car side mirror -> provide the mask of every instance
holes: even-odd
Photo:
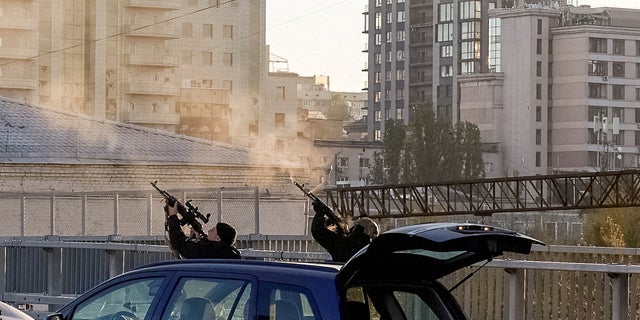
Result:
[[[46,317],[46,320],[64,320],[64,318],[62,314],[60,313],[53,313],[55,314],[51,314]]]

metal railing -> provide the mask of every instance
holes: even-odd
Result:
[[[474,319],[635,319],[640,316],[640,298],[637,293],[640,283],[639,249],[594,248],[589,247],[550,246],[535,247],[529,257],[535,261],[521,260],[523,256],[508,256],[501,260],[494,260],[483,267],[476,265],[470,268],[480,270],[453,292],[467,314]],[[144,264],[173,258],[162,237],[57,237],[24,237],[0,238],[0,281],[1,300],[16,304],[30,304],[38,307],[30,312],[35,318],[44,318],[48,313],[106,279]],[[290,260],[313,262],[327,262],[331,257],[308,236],[259,236],[241,236],[238,243],[245,259]],[[464,269],[445,277],[441,282],[451,287],[466,277],[472,270]]]

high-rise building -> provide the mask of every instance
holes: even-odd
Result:
[[[498,0],[481,1],[459,0],[418,0],[407,2],[403,0],[369,0],[365,16],[365,32],[368,38],[367,53],[368,51],[368,131],[369,139],[376,141],[383,140],[385,121],[390,119],[403,121],[406,125],[409,121],[411,107],[431,105],[438,116],[445,117],[454,122],[460,120],[458,76],[464,75],[489,72],[489,10],[513,5],[514,1]]]
[[[459,78],[461,119],[478,124],[483,141],[486,145],[484,158],[487,176],[506,176],[547,174],[566,171],[597,171],[638,167],[640,136],[640,112],[636,102],[640,100],[640,33],[637,16],[640,10],[542,5],[526,5],[513,8],[498,9],[490,12],[491,39],[490,61],[494,61],[496,72],[463,76]]]
[[[103,118],[248,146],[250,126],[258,122],[258,108],[264,101],[264,83],[268,72],[264,32],[266,3],[255,0],[193,0],[177,1],[167,0],[61,1],[9,0],[0,2],[0,95],[26,100],[30,102]]]

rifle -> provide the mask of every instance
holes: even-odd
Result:
[[[314,202],[318,203],[326,209],[322,212],[327,215],[329,220],[334,222],[338,227],[340,233],[346,234],[348,230],[348,225],[345,220],[337,215],[321,200],[311,192],[304,189],[304,185],[299,184],[296,180],[292,183],[302,191]]]
[[[171,195],[166,191],[160,189],[157,185],[157,181],[151,182],[151,184],[164,198],[167,206],[173,206],[176,201],[177,205],[178,212],[183,218],[179,220],[181,226],[190,225],[193,230],[198,233],[201,238],[207,238],[207,234],[203,231],[202,226],[198,219],[205,223],[205,224],[209,222],[210,213],[205,216],[198,211],[198,208],[191,205],[191,200],[186,201],[185,205],[181,204],[175,197]]]

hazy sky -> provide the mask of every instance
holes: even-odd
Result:
[[[330,75],[331,91],[360,91],[364,86],[367,74],[361,70],[365,67],[366,54],[362,52],[367,41],[366,36],[361,32],[364,28],[363,14],[367,0],[332,0],[328,1],[308,0],[267,0],[267,23],[266,41],[272,53],[288,60],[289,70],[302,76],[321,75]],[[615,7],[640,8],[640,0],[566,0],[575,5],[609,6]]]

